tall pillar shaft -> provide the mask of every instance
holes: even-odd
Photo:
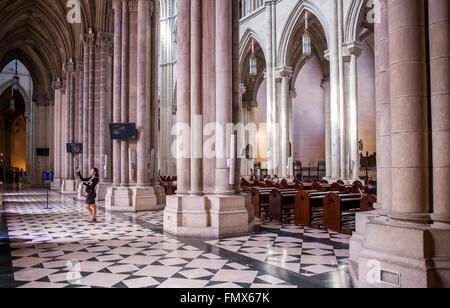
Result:
[[[227,145],[229,141],[227,141],[226,125],[232,122],[232,107],[233,99],[232,76],[232,28],[229,26],[232,25],[232,1],[220,1],[216,3],[216,30],[215,34],[216,42],[216,123],[217,127],[216,134],[216,180],[216,194],[221,195],[227,195],[233,193],[229,183],[229,169],[227,165]]]
[[[330,82],[329,78],[322,80],[321,86],[324,90],[325,94],[325,143],[326,165],[326,170],[325,179],[332,179],[332,156],[331,149],[332,151],[331,134],[331,112],[330,107],[331,109],[330,102]]]
[[[88,157],[89,169],[94,167],[95,163],[94,149],[95,145],[95,69],[95,35],[91,33],[91,38],[89,41],[89,92],[88,115],[88,123],[89,130],[85,133],[89,136],[88,151]]]
[[[267,95],[267,124],[268,158],[268,164],[267,168],[269,173],[273,173],[272,172],[274,168],[273,163],[273,154],[275,150],[273,147],[273,137],[272,126],[275,122],[272,105],[274,104],[273,98],[274,100],[274,66],[272,54],[273,54],[273,46],[272,33],[273,29],[272,24],[273,16],[272,5],[273,5],[272,1],[265,1],[266,11],[266,34],[267,50],[266,73]]]
[[[89,44],[88,40],[91,38],[86,34],[83,39],[83,57],[84,61],[83,94],[83,119],[82,123],[83,129],[83,135],[82,139],[83,147],[83,167],[82,174],[88,174],[89,170],[89,59],[90,61],[89,52]]]
[[[349,92],[348,121],[348,145],[350,160],[350,164],[349,168],[350,172],[349,176],[353,180],[359,180],[359,171],[360,163],[358,141],[359,143],[358,120],[358,68],[357,63],[362,50],[362,45],[358,42],[353,42],[348,47],[350,55],[349,74],[348,78],[349,86]]]
[[[191,66],[191,70],[190,87],[191,91],[190,95],[191,107],[191,148],[192,152],[191,159],[191,184],[190,195],[202,195],[202,162],[203,140],[202,136],[203,132],[203,126],[202,121],[199,121],[200,117],[202,114],[202,0],[191,0],[191,18],[190,22],[191,28],[191,52],[190,56]]]
[[[387,0],[379,0],[380,23],[375,23],[375,56],[376,78],[376,99],[377,143],[377,156],[378,210],[381,215],[385,215],[392,210],[391,159],[391,108],[390,85],[389,62],[389,35],[388,26],[389,24],[387,6]]]
[[[434,213],[432,218],[435,223],[450,224],[450,191],[447,184],[450,177],[450,102],[450,79],[448,69],[450,65],[450,2],[447,0],[432,0],[427,2],[429,15],[430,58],[431,80],[431,106],[432,134],[433,180],[433,209]]]
[[[148,12],[148,0],[138,0],[138,21],[137,40],[138,44],[137,55],[137,102],[138,106],[137,121],[138,136],[137,147],[137,184],[141,186],[148,184],[147,173],[147,152],[146,121],[147,99],[147,71],[146,73],[147,65],[147,34]]]
[[[292,75],[292,71],[290,68],[286,68],[280,72],[282,80],[281,83],[281,97],[280,120],[280,140],[281,150],[280,169],[279,167],[280,172],[279,176],[285,179],[288,175],[288,165],[290,144],[289,139],[289,123],[291,120],[289,117],[289,107],[290,85],[290,79]]]
[[[110,121],[108,117],[108,75],[108,61],[111,38],[111,34],[103,33],[99,33],[100,57],[100,78],[99,82],[100,86],[99,98],[100,106],[100,130],[99,134],[100,152],[100,168],[101,166],[100,178],[101,182],[109,182],[111,177],[109,173],[111,169],[109,164],[110,160],[110,151],[108,148],[108,142],[107,138],[108,134],[108,125]]]
[[[331,118],[330,122],[331,128],[331,142],[332,164],[332,171],[331,175],[332,179],[338,179],[341,175],[341,157],[340,122],[339,118],[340,110],[340,96],[339,91],[340,87],[339,82],[339,56],[338,33],[338,12],[337,1],[331,1],[330,10],[330,45],[329,49],[330,67],[330,106]]]
[[[189,126],[190,124],[190,71],[190,46],[190,28],[191,0],[178,0],[178,24],[177,28],[178,56],[177,72],[178,76],[183,76],[183,78],[179,78],[177,92],[177,124]],[[177,194],[181,195],[185,195],[189,194],[190,186],[190,159],[178,152],[177,167]],[[183,144],[186,147],[190,145],[190,140],[182,136],[183,140],[179,139]],[[191,154],[190,153],[189,149],[184,149],[187,155]]]
[[[392,0],[388,2],[389,26],[389,40],[391,109],[392,179],[392,210],[390,217],[395,219],[423,223],[429,223],[429,190],[430,186],[429,169],[429,144],[427,71],[426,30],[424,1]]]
[[[121,75],[122,53],[122,29],[121,25],[122,21],[122,5],[120,0],[117,0],[113,3],[115,4],[114,19],[114,56],[113,95],[113,123],[121,123]],[[118,140],[113,140],[113,185],[119,185],[121,180],[120,172],[121,170],[121,142]]]
[[[83,98],[84,92],[84,66],[82,60],[77,63],[78,78],[78,82],[79,86],[78,85],[79,92],[78,101],[79,101],[78,105],[79,119],[77,124],[78,126],[78,143],[84,144],[83,143],[83,137],[84,133],[83,128],[84,106],[84,102]],[[74,167],[82,169],[83,167],[83,153],[79,155],[78,156],[78,166]]]
[[[129,10],[128,1],[123,1],[122,4],[122,54],[121,61],[122,59],[121,72],[121,123],[128,123],[129,119],[129,46],[130,42],[129,27]],[[129,182],[129,158],[128,141],[122,139],[121,144],[121,185],[127,186]]]
[[[66,80],[66,127],[66,143],[74,143],[74,94],[75,94],[73,74],[75,70],[75,64],[72,60],[65,64],[65,69],[67,77]],[[66,173],[65,175],[66,179],[70,180],[74,179],[73,154],[69,153],[66,153]]]

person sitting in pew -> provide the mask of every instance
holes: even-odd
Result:
[[[375,183],[375,181],[371,180],[370,180],[368,184],[368,189],[365,193],[368,195],[373,195],[377,196],[377,189]]]
[[[277,175],[276,174],[272,180],[272,183],[275,184],[279,184],[279,179]]]

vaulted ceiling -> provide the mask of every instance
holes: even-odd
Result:
[[[64,62],[71,58],[76,59],[81,58],[81,48],[80,35],[90,28],[96,31],[108,31],[110,24],[111,0],[80,0],[81,10],[81,24],[70,24],[67,20],[67,15],[70,10],[67,6],[68,0],[0,0],[0,71],[11,61],[17,58],[25,65],[32,75],[35,92],[33,100],[40,96],[45,96],[51,89],[51,83],[58,78],[62,78],[63,74],[62,70]]]

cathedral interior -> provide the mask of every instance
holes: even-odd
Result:
[[[450,288],[450,191],[446,183],[450,178],[450,0],[0,0],[0,288],[228,288]]]

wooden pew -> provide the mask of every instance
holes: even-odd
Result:
[[[319,228],[323,223],[323,200],[329,192],[327,191],[307,191],[301,190],[296,194],[295,201],[295,225],[303,225],[312,228]]]
[[[298,191],[294,189],[285,189],[287,190],[280,189],[276,189],[271,191],[269,197],[269,216],[271,221],[276,220],[283,224],[287,224],[290,222],[295,220],[294,216],[295,206],[295,197]]]
[[[255,217],[266,220],[270,219],[269,218],[269,198],[270,192],[274,189],[272,188],[264,188],[252,187],[251,192],[251,198],[254,209]]]
[[[376,196],[366,196],[359,194],[347,194],[339,195],[334,193],[330,193],[324,198],[323,213],[324,222],[323,229],[332,230],[340,233],[351,234],[351,231],[354,230],[354,225],[355,213],[363,211],[368,211],[373,210],[373,204],[376,203]]]

